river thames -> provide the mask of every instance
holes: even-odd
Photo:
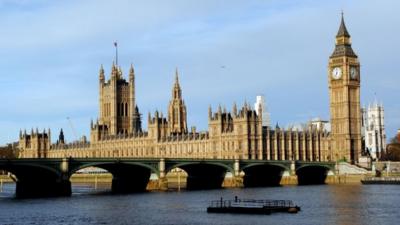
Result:
[[[49,198],[43,199],[17,199],[13,198],[14,185],[7,184],[3,186],[3,191],[0,195],[0,224],[36,224],[40,225],[75,224],[185,224],[193,225],[198,224],[278,224],[309,225],[314,224],[331,225],[358,225],[397,224],[400,220],[400,186],[394,185],[326,185],[304,186],[287,186],[262,188],[228,189],[200,191],[190,191],[152,192],[124,195],[114,195],[103,193],[94,193],[83,187],[74,186],[72,197]],[[220,197],[232,199],[235,195],[240,198],[263,199],[287,199],[292,200],[301,207],[301,211],[297,214],[279,213],[267,215],[217,214],[209,214],[205,211],[209,201],[219,199]]]

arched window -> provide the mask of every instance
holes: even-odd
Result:
[[[128,105],[129,104],[125,103],[125,116],[128,116]]]

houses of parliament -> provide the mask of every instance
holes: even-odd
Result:
[[[67,157],[80,158],[187,158],[220,159],[289,160],[312,161],[328,161],[345,160],[352,163],[357,163],[362,150],[361,127],[360,91],[360,65],[358,57],[352,48],[350,36],[342,16],[333,52],[330,56],[327,73],[330,102],[330,113],[331,131],[312,125],[302,130],[262,126],[262,108],[252,108],[247,102],[240,106],[234,104],[231,110],[227,110],[220,107],[213,109],[209,106],[208,113],[208,131],[199,132],[194,128],[188,130],[187,119],[187,111],[177,70],[171,92],[171,98],[166,116],[157,111],[147,114],[147,130],[142,128],[142,115],[136,102],[135,89],[135,72],[132,65],[129,70],[128,79],[124,78],[121,68],[114,64],[112,65],[109,79],[106,79],[105,70],[101,67],[99,73],[99,118],[90,124],[90,139],[66,144],[62,130],[57,141],[52,143],[50,130],[41,132],[36,129],[29,133],[21,131],[19,137],[19,158],[63,158]]]

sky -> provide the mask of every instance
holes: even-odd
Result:
[[[376,99],[384,104],[387,138],[393,137],[400,127],[399,77],[400,65],[400,13],[400,0],[357,0],[347,1],[297,0],[223,1],[215,0],[127,1],[77,0],[63,1],[41,0],[0,0],[0,145],[17,141],[20,129],[51,129],[53,143],[62,127],[68,141],[72,141],[77,136],[90,135],[90,120],[98,118],[98,71],[102,63],[108,79],[115,54],[114,41],[118,42],[118,61],[126,78],[130,65],[134,65],[136,77],[136,98],[140,111],[143,115],[144,129],[147,130],[147,114],[156,110],[166,113],[174,80],[175,68],[178,68],[182,90],[188,113],[188,126],[196,126],[198,130],[206,130],[208,126],[208,105],[216,110],[219,104],[230,110],[234,102],[241,106],[245,101],[253,103],[257,94],[265,96],[272,123],[283,127],[293,124],[306,122],[315,117],[329,120],[328,59],[334,48],[335,36],[339,27],[341,10],[343,10],[347,28],[352,37],[354,51],[358,54],[361,65],[361,105],[367,105]]]

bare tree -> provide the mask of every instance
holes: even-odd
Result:
[[[382,153],[381,158],[381,160],[386,161],[400,161],[400,141],[399,141],[397,136],[396,136],[392,138],[391,138],[389,143],[386,148],[386,151]]]

